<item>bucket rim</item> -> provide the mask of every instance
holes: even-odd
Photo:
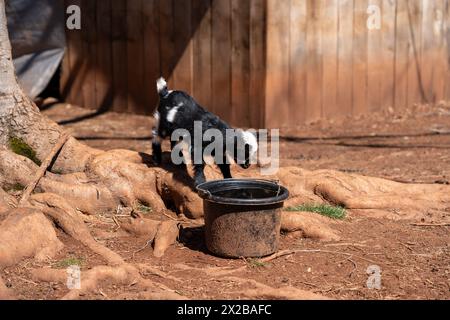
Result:
[[[239,178],[231,178],[227,179],[215,180],[208,181],[198,185],[196,189],[200,197],[204,200],[219,204],[236,205],[253,205],[255,206],[272,205],[284,202],[289,197],[289,193],[288,189],[281,185],[276,181],[272,180],[258,179],[253,179],[249,178],[245,179]],[[212,194],[208,187],[223,183],[229,183],[231,182],[246,184],[253,184],[256,186],[260,186],[264,185],[267,187],[278,188],[277,195],[272,197],[255,199],[249,199],[233,198],[223,197]]]

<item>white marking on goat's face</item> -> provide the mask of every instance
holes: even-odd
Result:
[[[176,115],[179,109],[183,104],[180,104],[170,109],[168,113],[166,118],[167,120],[167,122],[172,123],[174,122]]]
[[[244,131],[242,135],[244,142],[244,143],[249,145],[250,147],[250,156],[252,156],[257,152],[258,148],[258,144],[257,139],[254,134],[250,133],[252,132]]]

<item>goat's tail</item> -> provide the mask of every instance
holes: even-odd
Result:
[[[166,80],[162,77],[157,80],[157,90],[160,97],[166,97],[169,93],[167,84]]]

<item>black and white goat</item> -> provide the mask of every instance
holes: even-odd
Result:
[[[212,155],[224,178],[231,178],[230,167],[230,163],[227,158],[227,154],[238,164],[245,169],[250,166],[250,161],[256,153],[258,149],[258,143],[255,135],[248,131],[236,130],[230,141],[229,134],[232,128],[217,116],[206,110],[196,102],[193,98],[183,91],[169,91],[165,79],[161,77],[157,82],[157,89],[159,96],[159,104],[154,114],[155,120],[155,126],[153,129],[153,140],[152,144],[153,154],[153,159],[155,163],[160,164],[162,160],[162,154],[161,143],[164,138],[171,137],[173,132],[178,129],[183,129],[194,138],[194,124],[201,122],[201,132],[202,136],[209,129],[214,129],[219,130],[222,135],[223,147],[220,153]],[[190,139],[189,144],[191,159],[195,159],[195,152],[200,152],[201,158],[199,162],[194,161],[194,180],[196,186],[206,181],[204,173],[205,160],[203,157],[203,150],[213,142],[202,140],[201,147],[202,150],[195,150],[196,146],[194,139]],[[172,151],[179,141],[171,141]]]

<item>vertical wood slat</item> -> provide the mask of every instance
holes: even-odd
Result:
[[[445,43],[445,47],[444,51],[445,53],[444,57],[445,57],[447,63],[446,66],[445,89],[445,95],[444,99],[449,100],[450,100],[450,2],[449,0],[445,0],[445,9],[444,13],[445,25],[444,33],[446,36]]]
[[[73,43],[73,36],[70,35],[74,33],[67,29],[66,30],[66,46],[64,55],[61,66],[61,75],[59,88],[61,95],[62,99],[67,100],[73,100],[68,96],[71,92],[70,87],[70,77],[72,69],[71,70],[70,56],[71,52],[70,48]],[[71,3],[71,1],[67,0],[64,0],[64,11]]]
[[[208,109],[212,107],[212,74],[211,70],[212,58],[211,27],[212,25],[211,4],[211,0],[194,0],[192,4],[192,18],[193,24],[197,25],[193,39],[193,95],[199,103]]]
[[[447,66],[448,64],[446,48],[445,44],[447,39],[445,31],[445,12],[446,0],[436,0],[435,3],[436,7],[435,14],[435,48],[434,47],[436,72],[434,74],[434,88],[435,92],[436,102],[439,102],[443,100],[445,96],[445,82]]]
[[[127,45],[127,11],[126,0],[114,0],[111,11],[112,29],[112,74],[113,90],[114,94],[112,111],[128,111],[128,85],[127,76],[128,72]]]
[[[290,90],[289,105],[289,125],[294,126],[305,120],[306,116],[305,108],[306,110],[307,78],[307,65],[308,61],[306,44],[307,26],[307,3],[303,0],[291,0],[290,31],[291,42],[290,47],[290,73],[289,82]]]
[[[349,14],[349,12],[353,12],[354,0],[341,0],[339,9],[338,59],[337,102],[340,113],[338,117],[344,117],[352,114],[353,102],[353,27],[353,14]]]
[[[100,110],[108,110],[112,104],[112,98],[113,92],[111,79],[113,78],[112,69],[112,64],[111,27],[112,29],[111,20],[111,0],[105,0],[101,1],[97,1],[97,34],[98,36],[95,65],[98,70],[96,73],[95,86],[95,107]]]
[[[173,24],[175,57],[176,61],[174,63],[174,69],[172,73],[173,81],[173,87],[181,91],[192,92],[193,84],[193,57],[191,37],[192,31],[192,13],[191,0],[173,0],[173,16],[171,20]]]
[[[144,61],[144,80],[142,93],[144,94],[145,112],[147,115],[155,109],[158,99],[156,87],[156,80],[161,76],[159,49],[159,0],[145,0],[143,3],[143,17]]]
[[[85,56],[83,58],[86,62],[85,76],[83,82],[82,91],[84,106],[91,109],[96,109],[96,97],[95,93],[96,83],[96,61],[97,39],[96,10],[96,1],[82,0],[81,5],[82,18],[80,23],[82,24],[81,31],[83,44],[85,48],[84,52]]]
[[[387,110],[391,107],[393,111],[395,100],[395,32],[396,10],[396,3],[390,0],[382,0],[382,18],[381,41],[380,63],[381,65],[382,79],[380,89],[380,93],[381,97],[380,101],[382,109]]]
[[[396,19],[396,37],[395,70],[395,110],[401,110],[407,108],[408,78],[408,71],[409,41],[409,31],[407,27],[409,24],[407,6],[407,0],[397,0]]]
[[[323,74],[322,85],[322,111],[323,117],[330,118],[337,117],[341,112],[338,107],[337,98],[338,54],[338,12],[339,0],[322,0],[322,12],[321,16],[322,24],[321,32],[322,50],[322,70]]]
[[[266,101],[266,112],[265,126],[269,128],[278,127],[284,124],[288,121],[289,98],[289,49],[289,42],[290,20],[285,18],[290,16],[290,5],[280,6],[278,0],[267,0],[267,34],[266,38],[267,44],[266,89],[265,87]]]
[[[409,30],[408,63],[408,79],[407,106],[409,107],[417,103],[423,102],[423,89],[421,86],[420,67],[421,41],[421,21],[422,19],[421,14],[422,0],[410,0],[406,3],[407,9],[409,26],[407,26]]]
[[[86,66],[84,58],[85,54],[84,51],[85,47],[82,38],[81,30],[70,30],[66,29],[66,52],[64,60],[61,81],[61,93],[63,98],[73,104],[84,105],[83,95],[81,93],[84,78],[86,70]],[[76,5],[81,7],[81,0],[66,0],[65,3],[66,8],[71,5]]]
[[[380,59],[382,50],[381,43],[381,30],[377,28],[374,24],[369,31],[369,25],[368,28],[368,43],[367,47],[368,51],[367,60],[367,70],[368,74],[367,79],[367,111],[372,112],[379,111],[381,103],[381,84],[383,80],[383,65]],[[369,18],[377,18],[376,8],[382,9],[382,0],[371,0],[370,5],[377,6],[373,8],[376,10],[368,12],[368,14],[374,15]],[[367,22],[376,24],[378,21],[369,21]],[[383,24],[383,21],[379,22]],[[381,15],[382,11],[379,12]]]
[[[367,14],[368,0],[354,0],[354,13],[353,56],[353,115],[360,115],[367,112],[367,89],[368,91],[367,82],[368,79],[367,74],[368,41],[367,18]]]
[[[250,58],[249,54],[250,38],[250,1],[235,0],[231,0],[231,8],[232,12],[231,21],[231,37],[232,41],[231,60],[231,121],[235,126],[244,126],[250,123],[249,103],[250,73]]]
[[[433,49],[436,45],[435,40],[435,0],[423,0],[422,15],[422,28],[421,51],[421,70],[424,90],[425,92],[427,102],[435,102],[435,93],[433,87],[433,76],[435,69],[434,63],[429,63],[434,60],[434,56]]]
[[[250,121],[248,125],[249,127],[258,128],[264,126],[265,116],[265,76],[266,64],[265,57],[266,47],[265,43],[266,23],[266,4],[265,0],[251,0],[250,9],[250,46],[249,50],[250,58],[250,72],[249,105]]]
[[[144,105],[143,95],[141,94],[144,82],[144,64],[143,29],[143,17],[142,10],[143,6],[142,4],[144,0],[127,0],[127,49],[128,69],[127,67],[128,89],[128,112],[133,112],[142,113]]]
[[[323,10],[322,5],[324,3],[314,0],[307,0],[308,23],[307,21],[308,27],[306,43],[307,47],[308,66],[307,77],[307,83],[306,112],[305,121],[314,121],[320,119],[322,115],[322,81],[323,77],[321,30],[320,23],[321,11]]]
[[[159,42],[160,50],[160,59],[161,71],[162,75],[168,82],[170,86],[173,86],[173,76],[172,72],[176,63],[175,52],[175,39],[173,19],[174,10],[173,9],[173,0],[160,0],[159,2],[160,16],[159,20],[160,24]]]
[[[226,120],[232,119],[231,104],[231,52],[232,48],[231,29],[231,4],[229,0],[214,0],[212,3],[212,91],[213,93],[211,110]]]

